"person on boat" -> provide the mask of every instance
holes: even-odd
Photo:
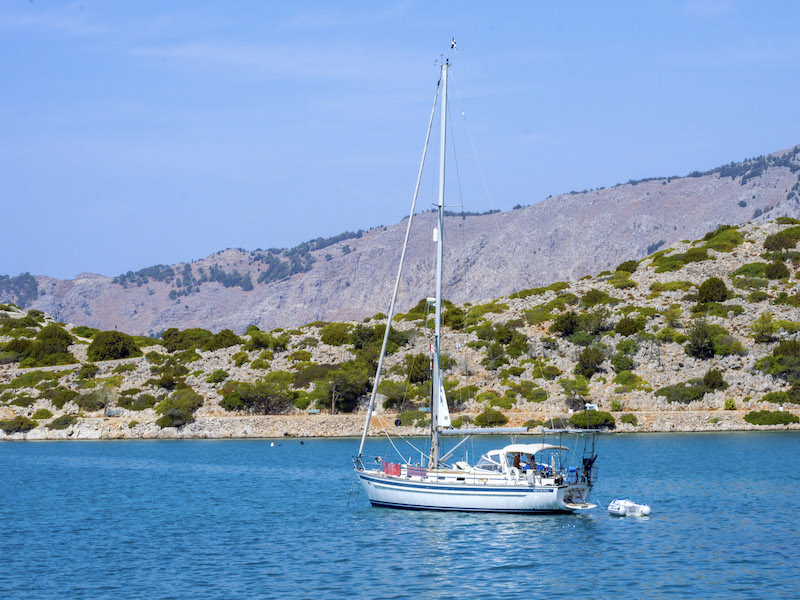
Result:
[[[513,457],[513,467],[519,469],[521,469],[521,458],[520,453],[514,453]]]

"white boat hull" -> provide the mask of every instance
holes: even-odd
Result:
[[[372,505],[387,507],[418,510],[524,513],[571,512],[592,508],[596,505],[586,503],[591,487],[584,483],[537,487],[525,481],[515,483],[497,482],[474,483],[438,482],[427,479],[390,476],[377,471],[367,471],[357,470],[360,482]]]

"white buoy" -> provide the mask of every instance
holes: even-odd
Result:
[[[608,512],[613,515],[620,516],[631,516],[640,517],[649,516],[651,513],[651,507],[645,504],[638,504],[626,499],[615,499],[608,505]]]
[[[270,445],[270,447],[274,447],[275,443],[274,445],[274,442],[271,442]]]

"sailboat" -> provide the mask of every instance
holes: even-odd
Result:
[[[354,466],[362,488],[373,506],[423,510],[523,513],[552,512],[572,512],[594,508],[588,499],[596,477],[595,430],[543,430],[536,433],[535,443],[510,443],[482,455],[475,465],[451,458],[462,444],[473,435],[526,434],[529,428],[478,428],[456,429],[452,427],[439,363],[441,335],[442,283],[442,264],[444,237],[444,206],[448,76],[451,65],[449,59],[442,61],[440,76],[428,126],[424,149],[383,340],[361,440]],[[431,439],[429,454],[414,465],[409,460],[395,463],[379,457],[370,465],[364,456],[364,447],[375,406],[399,286],[437,103],[441,94],[438,190],[438,223],[432,234],[436,249],[435,298],[429,298],[428,303],[434,307],[434,338],[432,346]],[[440,438],[459,435],[462,440],[445,453]],[[567,437],[583,443],[582,449],[565,445]]]

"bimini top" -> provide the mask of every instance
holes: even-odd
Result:
[[[551,449],[564,450],[568,450],[567,447],[541,443],[534,443],[532,444],[512,444],[507,446],[502,449],[502,453],[507,454],[515,453],[530,454],[535,454],[543,450]]]

